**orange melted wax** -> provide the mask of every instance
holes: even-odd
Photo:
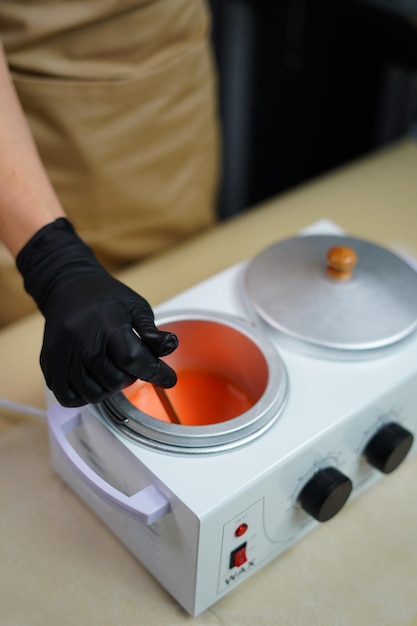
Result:
[[[177,371],[177,385],[166,392],[182,424],[192,426],[208,425],[229,420],[245,412],[253,406],[254,400],[248,394],[226,378],[216,373],[204,370],[186,369]],[[162,421],[171,422],[154,390],[152,385],[138,381],[122,392],[133,405],[149,415]]]

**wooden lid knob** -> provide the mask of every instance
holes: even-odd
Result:
[[[327,263],[327,275],[332,278],[338,280],[346,280],[350,278],[354,267],[357,264],[358,258],[356,253],[353,249],[346,246],[335,246],[328,250],[326,257]]]

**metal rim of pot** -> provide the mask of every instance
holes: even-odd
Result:
[[[100,414],[111,429],[133,441],[159,451],[187,454],[203,454],[227,451],[251,442],[270,428],[282,414],[286,402],[288,390],[288,379],[285,367],[276,349],[266,336],[252,323],[242,319],[222,313],[193,310],[167,312],[156,319],[159,328],[169,329],[177,322],[199,322],[224,326],[240,333],[245,339],[252,342],[265,361],[268,374],[264,391],[258,400],[245,412],[229,420],[207,425],[191,426],[165,422],[157,419],[135,407],[122,392],[115,393],[99,405]]]

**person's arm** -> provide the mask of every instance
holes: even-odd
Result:
[[[0,41],[0,237],[15,258],[21,249],[38,230],[55,219],[64,216],[64,212],[44,170],[11,80],[2,45]]]
[[[155,327],[153,312],[146,300],[110,275],[95,257],[93,252],[80,238],[66,217],[44,170],[11,80],[2,49],[0,55],[0,237],[16,259],[16,264],[23,277],[26,290],[33,298],[45,318],[45,329],[40,361],[47,385],[64,406],[79,406],[89,402],[99,402],[110,394],[120,390],[139,378],[164,387],[172,387],[176,381],[176,374],[160,357],[170,353],[178,346],[175,334],[160,331]]]

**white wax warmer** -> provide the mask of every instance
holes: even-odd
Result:
[[[77,409],[50,408],[48,417],[53,465],[60,474],[189,613],[196,616],[320,523],[329,520],[352,498],[394,469],[415,449],[412,432],[417,429],[417,275],[403,260],[387,250],[363,240],[333,235],[310,235],[277,242],[249,262],[238,264],[170,300],[156,310],[158,326],[177,332],[181,345],[167,360],[180,375],[177,387],[167,392],[180,423],[174,423],[153,395],[153,389],[141,381],[101,404]]]

